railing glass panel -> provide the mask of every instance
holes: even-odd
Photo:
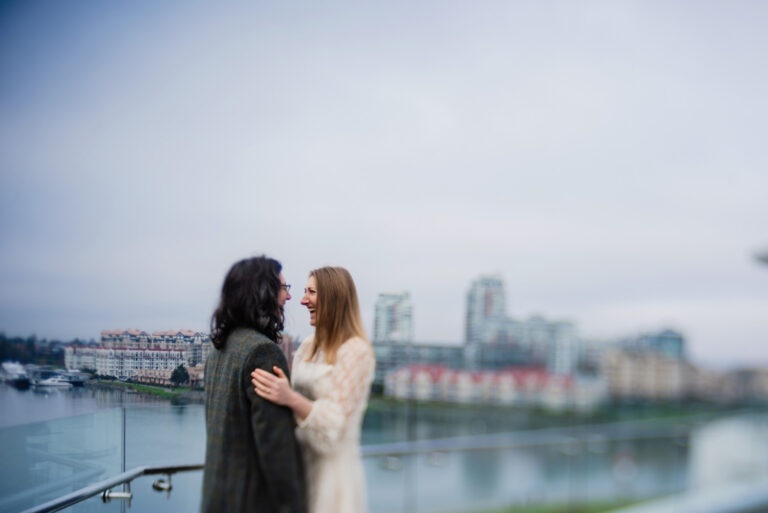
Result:
[[[369,454],[364,460],[369,492],[370,513],[411,512],[467,512],[484,511],[513,506],[530,505],[606,503],[621,504],[677,492],[685,489],[687,449],[684,440],[678,437],[665,437],[646,440],[611,440],[589,436],[582,432],[578,438],[565,432],[543,433],[522,433],[512,435],[471,437],[449,440],[425,441],[409,445],[416,453],[401,454],[409,447],[385,446],[379,454]],[[367,452],[377,447],[365,447]],[[392,454],[381,454],[392,449]]]
[[[392,408],[369,411],[364,432],[364,465],[371,513],[470,513],[523,505],[606,503],[615,504],[651,499],[688,490],[693,492],[768,476],[768,418],[764,415],[736,414],[723,418],[694,418],[621,422],[586,426],[528,424],[526,429],[496,433],[493,417],[467,420],[458,409],[445,409],[446,419],[432,408],[421,412],[416,404],[395,404]],[[167,403],[101,411],[86,415],[0,429],[0,443],[5,471],[0,482],[0,513],[20,511],[137,467],[203,463],[205,446],[204,411],[202,405],[173,406]],[[203,472],[195,471],[172,475],[172,493],[153,491],[151,483],[162,476],[147,476],[133,480],[131,510],[152,513],[198,510]],[[98,496],[65,511],[106,513],[126,508],[119,500],[104,505]]]
[[[120,473],[123,461],[123,409],[117,408],[94,413],[4,428],[0,429],[0,452],[5,470],[0,485],[0,513],[17,512],[48,501]],[[91,499],[69,510],[75,512],[100,512],[119,511],[119,504],[102,504]]]
[[[142,466],[160,466],[170,464],[188,464],[203,463],[205,456],[205,431],[204,408],[200,404],[180,405],[159,405],[126,407],[126,469]],[[170,478],[173,488],[170,494],[153,490],[151,486],[154,480],[162,476],[146,476],[135,480],[131,486],[133,494],[131,510],[146,513],[165,513],[174,511],[198,511],[203,472],[198,471],[175,474]]]

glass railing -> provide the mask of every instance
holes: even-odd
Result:
[[[203,463],[205,437],[202,406],[156,406],[114,408],[93,413],[0,429],[0,452],[2,456],[0,475],[0,513],[18,512],[68,494],[136,467]],[[142,512],[189,511],[197,509],[202,475],[201,471],[173,475],[173,486],[181,493],[159,494],[150,487],[154,478],[147,476],[136,479],[132,489],[131,509]],[[119,500],[105,503],[97,496],[66,510],[74,512],[97,512],[119,511],[125,507]]]
[[[420,408],[415,405],[393,403],[390,409],[367,412],[363,452],[370,513],[420,513],[502,511],[533,505],[562,505],[562,511],[577,505],[606,505],[604,510],[685,492],[709,491],[716,488],[768,479],[768,415],[743,412],[723,418],[707,416],[566,426],[541,426],[539,419],[520,421],[527,429],[509,431],[503,417],[521,414],[514,410],[467,420],[454,408]],[[204,460],[205,429],[203,405],[175,406],[164,404],[110,409],[77,416],[0,429],[0,450],[4,459],[0,479],[0,513],[22,511],[138,467],[199,464]],[[171,493],[153,490],[152,484],[158,476],[139,476],[131,482],[131,510],[144,512],[196,511],[199,506],[202,471],[174,474]],[[65,510],[75,512],[125,511],[126,501],[116,500],[105,504],[98,495]]]
[[[172,464],[188,464],[203,463],[205,456],[205,431],[204,408],[198,404],[173,406],[157,405],[126,408],[126,462],[127,468],[142,466],[158,466]],[[154,479],[150,476],[139,478],[133,486],[134,494],[134,503],[132,507],[135,511],[148,512],[195,511],[199,510],[200,492],[202,485],[202,472],[185,472],[173,476],[173,491],[168,494],[159,494],[150,487]]]
[[[686,487],[685,463],[687,458],[689,430],[687,426],[669,424],[662,426],[649,424],[623,432],[623,426],[608,425],[585,428],[560,428],[391,444],[364,447],[366,472],[372,513],[400,512],[468,512],[501,510],[506,507],[533,505],[595,505],[618,506],[681,491]]]
[[[123,426],[125,412],[121,409],[111,409],[93,413],[0,429],[0,452],[2,456],[2,477],[0,481],[0,512],[7,513],[22,511],[34,505],[46,502],[121,472],[123,468],[124,447]],[[80,505],[72,511],[87,512],[94,511],[105,512],[121,510],[119,505],[95,503],[91,501]]]

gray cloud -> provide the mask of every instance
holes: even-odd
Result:
[[[750,261],[750,254],[766,244],[766,151],[761,137],[767,112],[764,27],[768,10],[760,3],[499,3],[424,2],[409,6],[332,4],[222,6],[140,3],[107,8],[81,3],[67,13],[19,8],[2,19],[0,62],[0,230],[0,330],[54,337],[92,337],[105,328],[205,329],[224,272],[237,258],[264,251],[283,260],[288,278],[299,291],[309,269],[326,264],[347,265],[356,277],[368,326],[377,292],[408,288],[415,304],[417,339],[461,341],[464,295],[471,279],[481,272],[500,272],[506,278],[511,315],[543,314],[574,319],[585,336],[615,336],[672,325],[687,334],[694,358],[707,362],[768,362],[768,320],[768,270]],[[289,330],[307,335],[307,318],[296,294],[288,309]]]

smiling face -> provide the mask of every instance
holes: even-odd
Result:
[[[301,304],[307,307],[310,314],[310,326],[316,326],[317,319],[316,315],[317,301],[317,283],[314,276],[310,275],[304,290],[304,295],[301,301]]]

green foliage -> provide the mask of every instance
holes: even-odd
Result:
[[[174,369],[169,380],[177,387],[183,383],[187,383],[189,380],[189,374],[186,368],[181,364],[176,368]]]
[[[34,360],[34,337],[23,338],[21,337],[7,337],[4,333],[0,333],[0,361],[8,361],[6,360],[18,361],[22,363],[32,363]]]
[[[111,388],[119,388],[121,387],[133,390],[137,392],[144,393],[167,398],[174,398],[178,396],[178,391],[170,391],[162,387],[138,384],[134,383],[127,383],[116,381],[113,382],[105,385]]]
[[[63,342],[58,341],[39,340],[33,335],[25,338],[21,337],[7,337],[4,332],[0,332],[0,361],[17,361],[21,363],[34,363],[44,365],[50,365],[63,368],[64,362]]]

